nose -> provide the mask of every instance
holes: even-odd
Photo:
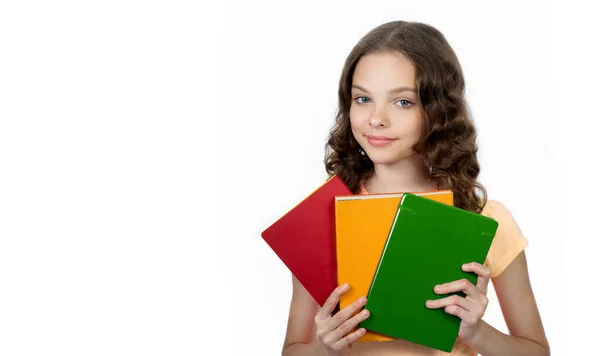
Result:
[[[389,124],[389,119],[384,107],[379,109],[375,109],[375,110],[371,116],[369,122],[370,126],[374,128],[383,128],[388,126]]]

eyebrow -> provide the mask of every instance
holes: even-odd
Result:
[[[417,91],[413,88],[404,86],[406,87],[399,87],[391,90],[388,92],[393,93],[407,91],[411,91],[415,92]],[[355,88],[367,93],[371,93],[369,91],[362,87],[358,85],[352,85],[352,88]]]

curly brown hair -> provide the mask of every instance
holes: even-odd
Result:
[[[351,132],[349,113],[352,99],[351,94],[352,79],[356,65],[363,56],[376,53],[400,53],[406,56],[416,67],[416,83],[418,104],[423,116],[421,140],[413,147],[416,153],[422,156],[426,165],[429,169],[429,177],[437,184],[439,189],[453,190],[455,206],[480,214],[487,200],[487,192],[483,185],[476,181],[481,169],[477,157],[476,131],[464,96],[465,86],[462,69],[455,53],[441,32],[429,25],[417,22],[393,21],[376,27],[364,36],[352,49],[345,62],[339,83],[338,104],[335,123],[331,130],[327,144],[325,162],[326,170],[329,176],[338,175],[354,193],[358,193],[360,184],[372,176],[374,172],[374,164],[363,151]]]

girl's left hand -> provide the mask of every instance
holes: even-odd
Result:
[[[431,309],[438,309],[444,307],[444,311],[449,314],[457,316],[461,319],[460,327],[458,337],[463,341],[469,343],[477,333],[480,322],[488,305],[487,290],[490,277],[490,269],[487,267],[475,262],[471,262],[462,266],[463,271],[472,272],[478,274],[477,285],[475,286],[465,278],[457,281],[435,286],[434,291],[438,294],[445,294],[462,291],[466,296],[465,298],[455,295],[440,299],[434,301],[430,300],[426,302],[426,306]]]

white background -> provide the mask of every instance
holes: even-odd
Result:
[[[531,279],[554,355],[588,354],[596,349],[598,269],[597,153],[599,57],[593,34],[600,32],[592,10],[574,2],[510,1],[495,5],[480,2],[400,1],[229,2],[216,4],[178,1],[31,2],[23,1],[0,4],[0,355],[280,355],[291,294],[290,273],[260,238],[260,232],[324,181],[324,144],[335,113],[338,79],[345,57],[361,36],[380,23],[400,19],[429,23],[444,33],[462,63],[467,85],[467,96],[479,134],[481,177],[491,198],[507,204],[531,243],[527,250]],[[506,332],[498,305],[492,301],[484,319]]]

